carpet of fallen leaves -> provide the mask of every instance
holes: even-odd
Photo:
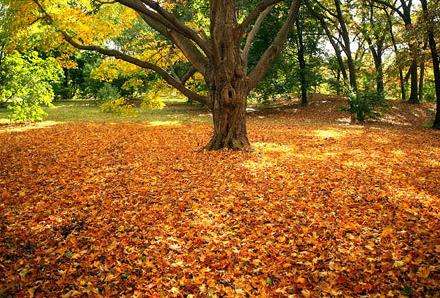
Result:
[[[28,131],[0,133],[0,295],[33,296],[119,295],[152,296],[315,296],[343,295],[356,296],[373,294],[435,296],[440,290],[440,133],[425,129],[299,124],[282,117],[272,120],[255,118],[250,121],[250,135],[256,150],[250,153],[230,152],[205,152],[198,150],[209,140],[210,126],[206,124],[158,126],[139,124],[66,124]]]

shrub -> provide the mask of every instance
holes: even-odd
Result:
[[[357,93],[351,92],[349,96],[349,107],[343,110],[349,111],[358,121],[363,122],[370,118],[376,118],[381,115],[379,109],[385,107],[386,105],[384,96],[382,94],[378,94],[375,92],[366,91],[362,92]]]
[[[13,121],[41,121],[46,114],[42,106],[50,106],[54,97],[54,93],[52,84],[60,80],[62,76],[62,70],[57,61],[52,58],[43,59],[39,57],[37,52],[33,52],[23,55],[17,52],[15,52],[6,57],[1,71],[2,87],[0,90],[0,101],[6,102],[9,113],[9,118]]]
[[[105,83],[98,91],[96,95],[96,96],[99,100],[106,101],[112,101],[117,100],[121,98],[121,95],[118,88],[108,83]]]

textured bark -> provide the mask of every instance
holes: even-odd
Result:
[[[279,53],[287,38],[287,33],[293,24],[299,8],[299,0],[292,0],[287,19],[275,37],[273,42],[265,52],[253,70],[247,76],[247,53],[249,44],[253,39],[261,24],[273,4],[280,1],[262,1],[263,5],[256,7],[260,14],[250,17],[257,21],[247,37],[248,42],[242,52],[241,45],[243,31],[247,30],[249,18],[239,26],[237,22],[237,9],[234,1],[211,0],[210,13],[211,24],[212,60],[208,68],[205,78],[210,90],[211,107],[213,114],[214,130],[212,138],[206,148],[212,150],[224,149],[243,150],[250,150],[250,144],[247,136],[246,123],[246,115],[247,97],[250,92],[264,76]]]
[[[413,60],[410,67],[410,91],[409,102],[413,104],[415,104],[419,103],[418,88],[418,69],[417,60]]]
[[[391,10],[399,15],[404,23],[406,30],[411,30],[413,26],[412,21],[411,13],[413,2],[412,0],[407,1],[403,0],[399,0],[399,3],[395,2],[389,2],[382,0],[373,0],[373,1],[391,9]],[[409,40],[409,46],[410,52],[412,59],[410,69],[410,92],[409,103],[419,103],[418,90],[418,81],[417,66],[418,46],[415,44],[415,40]],[[405,91],[402,73],[400,75],[401,84],[402,98],[405,99]],[[394,36],[392,33],[393,44],[395,44]]]
[[[420,67],[419,84],[419,88],[418,86],[419,92],[419,102],[423,102],[424,96],[424,85],[425,67],[425,62],[423,58],[422,61],[420,63]]]
[[[212,104],[213,119],[214,125],[214,132],[211,140],[206,148],[212,150],[224,149],[250,149],[250,144],[247,137],[246,124],[246,99],[249,93],[245,71],[245,66],[243,62],[240,47],[241,35],[237,34],[237,13],[235,5],[223,5],[219,3],[211,5],[211,33],[213,45],[213,65],[208,71],[208,76],[207,81],[210,88],[210,96]]]
[[[373,55],[376,73],[376,93],[379,95],[383,96],[384,94],[384,80],[383,69],[382,54],[382,50],[379,46],[377,50],[373,52]]]
[[[302,22],[301,17],[298,17],[296,21],[297,36],[298,52],[298,59],[300,70],[300,74],[299,72],[300,77],[301,93],[301,105],[303,106],[307,106],[308,104],[308,87],[306,75],[305,48],[303,38],[303,26]]]
[[[440,64],[437,46],[434,34],[434,31],[433,27],[434,21],[430,15],[427,0],[421,0],[422,7],[426,21],[428,22],[427,30],[428,36],[428,42],[430,47],[433,67],[435,85],[436,97],[436,114],[433,125],[433,128],[440,129]]]
[[[401,64],[402,63],[398,63],[399,77],[399,82],[401,95],[401,99],[402,101],[406,101],[406,90],[405,81],[403,73],[403,68]],[[398,49],[396,40],[395,35],[393,30],[393,26],[391,18],[391,16],[386,9],[385,11],[387,15],[388,26],[391,39],[395,55],[397,55],[399,50]]]
[[[351,44],[349,32],[345,21],[341,6],[340,0],[334,0],[336,11],[336,17],[338,21],[344,46],[343,49],[347,57],[347,62],[349,77],[349,83],[352,90],[357,94],[357,73],[356,68],[351,49]]]
[[[226,149],[239,150],[250,150],[250,143],[247,136],[246,119],[246,101],[247,93],[246,89],[242,87],[240,82],[232,82],[222,88],[212,91],[211,99],[214,102],[213,113],[214,132],[209,144],[205,147],[210,150]]]
[[[410,69],[410,91],[409,102],[414,104],[419,103],[418,90],[418,77],[417,56],[418,54],[417,45],[414,44],[415,41],[411,40],[409,45],[410,49],[410,53],[412,58]],[[412,28],[412,21],[411,14],[412,0],[407,4],[404,0],[400,0],[403,12],[402,14],[402,18],[404,22],[406,28],[408,29]]]

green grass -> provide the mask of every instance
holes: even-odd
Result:
[[[180,123],[181,124],[199,122],[209,122],[210,118],[205,110],[196,106],[188,105],[184,100],[172,98],[165,100],[166,105],[163,109],[157,110],[145,110],[135,107],[136,113],[130,116],[126,115],[120,115],[102,112],[98,103],[90,101],[68,101],[55,103],[53,107],[46,108],[48,115],[43,120],[57,122],[109,122],[113,123],[130,122],[140,123],[149,122],[153,123],[168,122]],[[0,108],[0,124],[9,123],[7,110],[4,108]]]

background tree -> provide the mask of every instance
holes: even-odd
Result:
[[[357,6],[356,10],[360,17],[360,24],[355,24],[367,44],[374,62],[376,86],[376,92],[378,97],[385,97],[384,74],[383,55],[387,46],[386,42],[388,35],[388,24],[386,21],[386,16],[384,16],[383,12],[376,8],[375,7],[373,1],[362,1],[359,6]]]
[[[411,60],[409,69],[410,81],[410,88],[409,103],[419,103],[418,88],[418,63],[417,59],[418,53],[418,47],[417,40],[413,34],[413,29],[414,27],[412,14],[413,4],[413,0],[396,0],[392,1],[384,0],[373,0],[377,3],[392,10],[394,12],[400,17],[404,24],[407,35],[407,42],[409,47],[410,59]]]
[[[10,116],[12,120],[21,121],[26,121],[30,120],[35,121],[41,120],[45,113],[41,106],[44,105],[50,105],[54,97],[54,93],[52,87],[52,83],[57,81],[61,78],[62,74],[61,68],[54,58],[43,59],[39,57],[37,52],[32,52],[27,55],[22,55],[16,52],[5,58],[4,66],[0,74],[4,78],[2,88],[0,91],[0,101],[9,103],[8,107],[11,111]]]
[[[303,25],[304,27],[304,21],[300,12],[300,16],[296,20],[296,32],[297,46],[298,50],[297,51],[298,55],[299,71],[301,90],[300,96],[301,100],[301,105],[306,106],[308,103],[308,94],[307,69],[305,57],[305,47],[303,38],[304,32]]]
[[[430,10],[427,0],[421,0],[421,1],[426,29],[429,45],[431,52],[433,69],[434,75],[436,99],[437,104],[436,115],[434,122],[433,127],[440,130],[440,75],[439,56],[437,47],[437,43],[435,37],[435,28],[439,29],[440,5],[438,5]]]
[[[274,61],[266,76],[257,86],[253,95],[257,100],[267,102],[280,97],[289,99],[296,95],[300,96],[305,88],[310,93],[322,83],[323,79],[321,71],[324,63],[324,59],[322,45],[322,30],[317,21],[312,18],[305,9],[301,9],[300,19],[301,28],[297,31],[297,23],[290,31],[282,52]],[[262,22],[252,45],[249,49],[248,59],[249,59],[248,67],[252,68],[256,66],[260,58],[266,49],[268,44],[272,42],[274,37],[283,24],[283,20],[277,16],[286,14],[287,7],[283,6],[273,7],[270,14],[266,16]],[[302,54],[298,42],[300,36],[302,40]],[[304,60],[301,64],[299,58],[301,52]]]

